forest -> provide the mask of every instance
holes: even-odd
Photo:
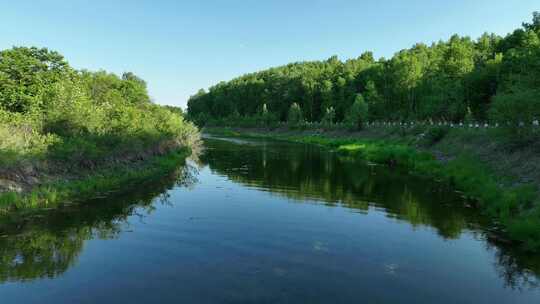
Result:
[[[266,125],[278,122],[342,122],[357,123],[379,121],[405,122],[410,121],[453,122],[473,121],[498,123],[514,128],[538,123],[540,116],[540,12],[534,12],[532,22],[524,22],[521,27],[504,37],[486,33],[477,39],[455,35],[446,41],[440,41],[429,44],[419,43],[410,48],[399,51],[390,59],[383,58],[375,59],[372,52],[365,52],[357,58],[341,61],[335,56],[323,61],[298,62],[242,76],[227,82],[221,82],[206,91],[202,89],[188,100],[188,116],[199,125]]]

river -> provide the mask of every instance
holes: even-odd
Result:
[[[540,256],[518,251],[513,246],[496,243],[488,234],[489,221],[478,214],[459,193],[437,183],[399,170],[366,163],[314,146],[259,139],[225,138],[206,137],[204,151],[163,179],[138,186],[124,194],[48,212],[19,223],[3,225],[0,231],[0,303],[359,303],[540,303]]]

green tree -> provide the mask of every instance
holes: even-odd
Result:
[[[290,108],[289,111],[288,116],[288,120],[289,124],[293,125],[297,125],[303,122],[303,116],[302,111],[300,107],[297,103],[293,103]]]
[[[321,84],[320,92],[321,96],[321,112],[324,116],[324,111],[328,108],[332,106],[333,98],[333,83],[329,80],[324,80]]]
[[[68,64],[60,54],[45,48],[27,47],[14,47],[14,48],[0,52],[0,108],[11,112],[26,113],[33,109],[40,109],[45,101],[43,97],[47,90],[51,88],[53,84],[63,79],[67,79],[72,71]]]
[[[327,108],[321,122],[325,127],[329,127],[333,125],[336,115],[336,113],[333,107],[328,107],[330,108]]]
[[[357,129],[362,129],[367,121],[369,108],[361,94],[357,94],[356,98],[347,115],[346,120],[349,124],[354,125]]]
[[[368,80],[366,84],[365,93],[365,100],[369,107],[370,116],[377,117],[381,118],[385,116],[384,109],[384,104],[382,104],[382,99],[378,92],[375,84],[373,80]]]
[[[527,30],[533,31],[539,34],[540,34],[540,12],[533,12],[533,18],[531,23],[523,23],[523,27]]]
[[[140,104],[149,103],[150,99],[148,94],[146,82],[131,72],[127,72],[122,75],[122,82],[121,91],[124,98],[129,102],[133,104]]]
[[[391,120],[409,120],[462,121],[470,110],[475,120],[487,120],[493,118],[492,110],[498,97],[506,99],[517,90],[533,91],[540,86],[540,42],[539,35],[540,13],[535,13],[531,22],[504,37],[486,33],[476,40],[454,35],[447,40],[430,44],[418,43],[411,48],[402,50],[389,59],[374,60],[372,52],[365,52],[357,58],[341,61],[335,56],[323,61],[299,62],[244,75],[227,82],[222,82],[191,98],[188,104],[188,112],[191,116],[203,113],[210,119],[218,120],[228,116],[236,109],[244,116],[258,115],[263,104],[268,104],[269,111],[276,119],[287,121],[291,103],[296,102],[304,111],[305,117],[311,121],[319,121],[323,119],[328,108],[333,107],[336,113],[334,120],[340,122],[345,120],[358,92],[362,93],[369,110],[369,118]]]
[[[267,106],[266,103],[262,106],[261,117],[263,123],[265,126],[269,126],[276,122],[276,119],[274,114],[269,111]]]

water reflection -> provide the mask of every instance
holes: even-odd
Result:
[[[509,289],[539,288],[540,256],[520,252],[511,246],[497,243],[486,236],[487,221],[465,205],[459,194],[429,181],[380,166],[373,166],[311,146],[256,140],[231,141],[207,138],[205,151],[194,164],[185,164],[170,176],[122,195],[39,215],[21,222],[4,218],[0,224],[0,283],[28,281],[61,276],[76,265],[87,241],[93,239],[113,239],[132,229],[130,222],[148,217],[162,205],[178,204],[181,197],[191,202],[171,213],[171,218],[159,213],[153,215],[154,223],[132,235],[139,243],[120,248],[118,256],[108,257],[111,264],[120,264],[123,271],[102,280],[112,289],[121,289],[125,273],[134,274],[132,280],[139,285],[143,275],[153,272],[157,294],[169,293],[174,283],[183,286],[184,296],[195,290],[189,299],[198,299],[203,294],[214,295],[220,291],[240,297],[245,291],[267,293],[273,296],[286,285],[291,288],[304,288],[304,293],[283,294],[283,298],[294,295],[302,299],[312,285],[321,286],[322,298],[329,299],[336,287],[352,282],[349,290],[357,289],[355,284],[385,286],[401,280],[416,279],[417,284],[433,287],[434,282],[424,282],[423,274],[412,272],[420,255],[422,237],[408,243],[412,248],[401,247],[378,260],[372,253],[383,253],[389,248],[379,245],[378,240],[364,239],[372,248],[344,244],[344,239],[331,242],[335,236],[345,234],[350,227],[369,227],[347,223],[324,237],[315,235],[327,229],[309,219],[299,222],[305,229],[296,229],[295,222],[283,223],[278,220],[284,210],[293,210],[301,217],[310,210],[325,208],[292,208],[308,202],[348,208],[356,214],[345,213],[355,222],[366,218],[362,214],[378,213],[402,224],[391,226],[396,230],[411,225],[414,229],[430,230],[445,240],[457,239],[466,234],[479,239],[493,259],[496,272]],[[284,209],[272,209],[267,206],[256,206],[251,209],[232,199],[224,199],[228,194],[217,186],[231,186],[229,180],[241,185],[233,195],[250,196],[248,201],[269,197],[263,191],[291,201]],[[168,191],[172,189],[191,187],[198,183],[199,167],[204,167],[200,184],[195,191]],[[434,261],[453,262],[443,252],[431,251],[442,256],[431,256]],[[366,272],[351,270],[345,263],[356,261]],[[85,281],[84,271],[75,272],[71,280]],[[447,270],[443,264],[428,272],[433,275]],[[136,258],[124,263],[133,252],[128,250],[140,250]],[[256,212],[261,209],[275,211],[274,215]],[[323,220],[326,214],[318,213],[314,220]],[[495,275],[496,291],[500,289],[500,280]],[[243,233],[247,229],[258,229],[252,235]],[[362,237],[361,232],[355,231],[349,237]],[[378,266],[388,278],[377,275]],[[303,243],[309,243],[309,251],[304,251]],[[379,235],[388,236],[393,230],[388,230]],[[319,267],[321,262],[328,262],[327,268]],[[341,246],[346,252],[332,251]],[[333,218],[330,223],[334,224],[342,218]],[[93,259],[86,264],[99,265]],[[266,269],[273,269],[265,278]],[[326,275],[336,275],[328,281]],[[271,196],[268,201],[278,204]],[[66,282],[58,282],[66,289]],[[484,262],[490,257],[481,256]],[[246,191],[248,187],[258,191]],[[100,249],[110,246],[101,244]],[[410,277],[403,276],[407,270]]]
[[[128,217],[135,216],[143,217],[150,215],[155,209],[157,204],[170,204],[167,190],[176,187],[188,187],[194,185],[197,181],[197,168],[187,163],[181,165],[176,171],[160,180],[147,184],[128,193],[105,199],[92,201],[81,205],[67,207],[60,210],[39,214],[21,221],[17,219],[3,218],[0,227],[0,283],[15,281],[26,281],[43,278],[53,278],[61,275],[77,262],[79,255],[83,250],[85,241],[96,238],[101,239],[114,239],[123,231],[129,228]]]
[[[208,149],[201,158],[215,172],[241,184],[287,197],[299,202],[313,200],[320,201],[328,205],[339,205],[354,209],[361,213],[368,213],[370,208],[383,209],[388,217],[407,222],[414,227],[425,226],[434,228],[439,235],[446,239],[454,239],[459,237],[465,232],[471,233],[477,238],[485,241],[486,247],[496,258],[496,270],[504,280],[507,287],[515,289],[538,288],[540,284],[540,256],[518,251],[510,245],[497,242],[497,238],[490,238],[487,219],[479,215],[459,194],[437,183],[396,170],[364,163],[350,157],[328,152],[314,146],[279,142],[267,142],[263,140],[252,140],[249,145],[232,142],[227,139],[215,139],[209,138],[207,142]]]

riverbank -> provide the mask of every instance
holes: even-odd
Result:
[[[0,131],[8,129],[6,142],[20,143],[20,145],[10,145],[0,142],[0,215],[10,215],[15,212],[17,217],[37,210],[54,208],[80,201],[85,201],[128,189],[133,185],[164,174],[176,168],[189,154],[193,149],[197,150],[200,140],[199,130],[181,116],[161,106],[149,104],[131,109],[127,106],[120,109],[127,111],[120,115],[140,115],[145,118],[125,121],[118,126],[117,118],[112,116],[101,122],[98,128],[110,128],[92,134],[87,131],[80,131],[73,134],[64,134],[74,129],[52,130],[44,125],[49,118],[45,115],[34,117],[0,112]],[[112,126],[107,124],[107,120],[112,120]],[[81,129],[85,130],[87,126],[82,125]]]
[[[431,128],[420,129],[414,128],[396,127],[392,128],[371,128],[366,130],[352,132],[340,130],[329,131],[319,130],[291,130],[287,128],[280,128],[271,130],[261,129],[220,128],[216,129],[208,128],[203,131],[223,135],[264,137],[320,145],[373,162],[403,168],[413,173],[431,177],[449,185],[462,192],[464,197],[481,212],[492,218],[494,229],[507,240],[519,243],[528,250],[537,252],[540,248],[540,205],[537,185],[540,185],[540,162],[537,150],[539,145],[533,144],[517,148],[491,130],[470,130]]]
[[[180,166],[191,153],[191,147],[171,146],[170,147],[137,153],[123,159],[117,159],[109,164],[90,170],[82,171],[75,174],[64,173],[48,174],[36,174],[34,169],[30,170],[33,176],[25,175],[20,176],[20,180],[33,180],[33,185],[18,186],[23,191],[6,191],[0,194],[0,214],[19,217],[44,209],[52,209],[83,201],[87,201],[126,191],[138,184],[144,183],[168,174]],[[17,184],[14,180],[10,184]]]

